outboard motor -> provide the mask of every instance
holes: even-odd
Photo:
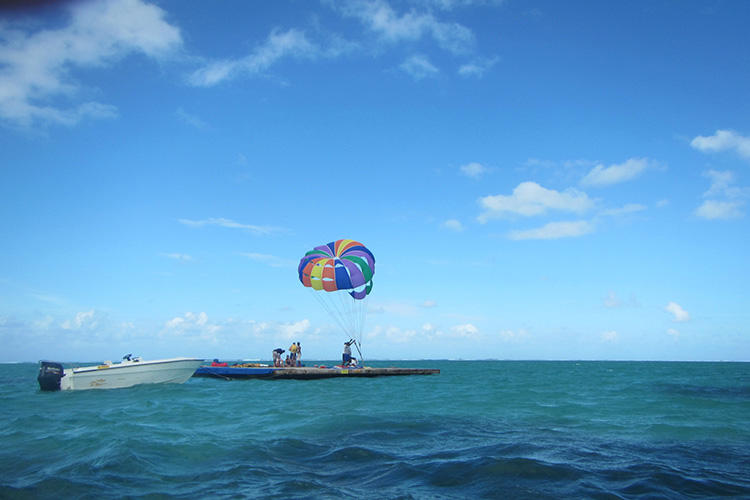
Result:
[[[38,376],[38,380],[41,390],[46,391],[57,391],[61,389],[60,381],[64,375],[64,368],[60,363],[48,361],[41,361],[40,370]]]

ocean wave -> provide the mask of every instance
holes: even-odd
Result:
[[[196,378],[178,386],[45,394],[34,387],[34,366],[0,365],[0,379],[12,381],[0,389],[0,498],[5,499],[226,499],[335,499],[361,497],[389,500],[514,499],[663,499],[750,498],[750,420],[741,381],[747,374],[746,365],[711,367],[718,375],[709,377],[697,367],[671,364],[482,363],[482,380],[476,380],[476,363],[443,362],[441,375],[427,378],[311,381],[226,381]]]

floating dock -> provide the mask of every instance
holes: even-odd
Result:
[[[339,368],[335,367],[271,367],[223,366],[201,366],[196,371],[193,376],[225,379],[229,380],[240,379],[268,379],[272,380],[285,379],[291,379],[304,380],[334,378],[367,378],[389,376],[427,375],[440,374],[440,369],[434,369],[387,367]]]

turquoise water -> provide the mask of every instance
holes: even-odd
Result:
[[[339,498],[407,499],[629,499],[750,498],[750,363],[424,361],[420,362],[374,362],[369,365],[440,368],[441,375],[366,379],[239,381],[194,378],[182,385],[146,386],[115,390],[44,393],[37,388],[35,364],[0,365],[0,499],[191,499]]]

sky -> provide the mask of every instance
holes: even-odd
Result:
[[[749,224],[750,196],[750,2],[738,0],[559,1],[547,0],[389,0],[240,2],[228,0],[113,0],[3,4],[0,20],[0,362],[105,360],[131,353],[149,359],[184,356],[230,359],[270,359],[272,349],[300,341],[304,359],[337,359],[348,336],[297,278],[297,264],[306,251],[339,238],[359,241],[372,251],[377,262],[361,344],[366,359],[750,360]]]

